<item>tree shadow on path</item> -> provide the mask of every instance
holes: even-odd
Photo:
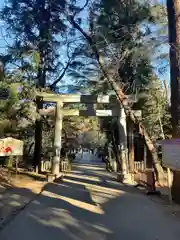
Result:
[[[120,239],[135,240],[153,240],[157,239],[164,240],[178,240],[180,235],[179,225],[176,220],[165,215],[159,207],[153,202],[132,188],[123,186],[122,184],[113,182],[110,175],[106,176],[105,171],[100,174],[98,168],[91,168],[84,170],[81,165],[76,178],[76,173],[69,174],[64,177],[63,181],[58,180],[54,183],[47,184],[44,191],[0,233],[0,239],[5,240],[12,240],[21,239],[30,240],[34,239],[45,240],[67,239],[82,240],[91,239],[96,240],[107,239],[122,240]],[[79,169],[77,165],[75,172]]]

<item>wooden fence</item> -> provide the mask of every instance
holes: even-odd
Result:
[[[135,162],[134,165],[134,177],[135,183],[136,181],[138,185],[142,185],[148,188],[148,189],[152,189],[154,186],[154,172],[153,168],[148,168],[146,167],[144,162],[143,161],[141,162]]]
[[[52,165],[52,161],[48,160],[44,161],[41,161],[41,171],[44,172],[50,172],[51,170]],[[71,164],[70,166],[69,161],[61,161],[60,164],[60,171],[65,172],[67,172],[71,170]]]
[[[145,169],[145,165],[143,161],[137,161],[139,162],[135,161],[134,164],[134,170],[135,172],[138,171],[136,172],[141,171],[143,172]]]

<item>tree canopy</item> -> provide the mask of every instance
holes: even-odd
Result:
[[[165,135],[169,135],[170,130],[167,126],[170,120],[167,99],[163,94],[164,88],[155,72],[153,61],[166,58],[165,54],[157,54],[161,42],[157,33],[162,33],[162,37],[166,30],[166,18],[163,14],[163,7],[159,4],[152,4],[151,2],[135,0],[110,0],[97,0],[85,1],[81,4],[75,0],[48,1],[44,0],[8,0],[0,14],[1,19],[5,24],[6,30],[11,37],[11,42],[7,47],[7,52],[1,54],[0,59],[3,66],[0,88],[7,86],[11,93],[9,99],[1,102],[1,123],[3,127],[2,135],[8,132],[12,134],[12,129],[20,135],[19,128],[23,132],[31,127],[31,134],[27,130],[32,142],[32,136],[36,128],[36,136],[40,136],[44,125],[45,129],[49,129],[49,141],[52,141],[54,123],[52,118],[42,118],[35,112],[35,90],[50,92],[61,92],[63,86],[69,92],[81,92],[95,94],[112,93],[112,87],[99,67],[93,48],[95,46],[103,62],[103,67],[125,94],[133,94],[139,100],[135,107],[143,111],[143,121],[153,139],[157,139],[159,129],[164,130]],[[76,130],[78,133],[87,132],[87,129],[98,128],[98,121],[94,122],[89,118],[86,128],[79,128],[80,122],[86,122],[84,118],[65,118],[63,130],[72,136]],[[90,37],[91,45],[81,32],[81,28]],[[11,128],[14,120],[15,127]],[[36,142],[44,139],[40,137]],[[156,92],[157,85],[159,89]],[[48,107],[47,103],[44,107]]]

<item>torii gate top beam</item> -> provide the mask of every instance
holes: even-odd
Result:
[[[97,95],[99,96],[93,95],[88,95],[70,94],[60,94],[42,93],[37,93],[37,96],[42,97],[42,100],[45,102],[54,102],[73,103],[87,103],[85,104],[92,103],[105,103],[103,104],[110,103],[117,103],[117,99],[115,95]],[[128,101],[132,102],[136,102],[135,97],[132,95],[128,95]]]

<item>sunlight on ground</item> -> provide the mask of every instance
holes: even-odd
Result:
[[[39,217],[38,217],[33,214],[28,214],[32,217],[37,220],[44,225],[49,226],[57,227],[65,230],[67,229],[66,225],[69,226],[67,225],[78,227],[76,228],[80,227],[77,220],[71,216],[71,215],[68,211],[63,209],[55,208],[49,209],[49,208],[44,212],[43,217],[44,218],[39,219]]]
[[[101,182],[102,181],[99,177],[93,176],[79,175],[68,173],[66,176],[72,177],[77,179],[88,180],[97,182]]]
[[[124,193],[124,192],[117,189],[105,187],[100,186],[88,183],[82,182],[80,182],[64,178],[63,181],[64,182],[71,183],[79,185],[83,185],[89,189],[96,190],[96,191],[105,193],[110,194],[114,194],[118,193],[116,194]]]
[[[81,208],[94,213],[99,214],[104,214],[104,212],[101,208],[91,204],[81,201],[77,200],[67,197],[63,196],[48,192],[49,191],[44,191],[43,194],[44,196],[48,196],[53,198],[60,199],[69,203],[76,207]]]
[[[94,228],[105,233],[111,233],[113,232],[103,226],[101,225],[92,225]]]
[[[34,214],[29,214],[30,217],[34,219],[48,228],[52,227],[61,229],[68,237],[68,239],[77,240],[83,239],[84,240],[97,240],[106,239],[106,234],[112,234],[112,231],[105,226],[99,223],[95,223],[91,224],[89,221],[81,220],[72,216],[72,213],[67,210],[63,209],[55,208],[47,208],[46,210],[41,217]]]
[[[102,192],[95,191],[92,189],[88,189],[87,187],[87,189],[90,193],[91,198],[93,201],[94,202],[99,205],[101,205],[119,196],[121,195],[119,194],[114,194],[116,195],[109,194]]]
[[[125,194],[123,193],[126,193],[121,190],[115,189],[117,188],[106,187],[98,185],[100,181],[100,180],[96,182],[92,183],[88,183],[81,181],[72,180],[70,179],[64,178],[63,181],[68,184],[68,183],[75,184],[80,186],[84,186],[87,192],[89,192],[92,200],[97,204],[103,204],[108,201],[119,196]]]
[[[85,169],[90,170],[94,170],[95,171],[100,170],[104,170],[104,167],[102,166],[103,167],[97,166],[94,165],[94,166],[87,164],[88,165],[81,164],[83,165],[78,165],[78,169],[82,169],[87,170]],[[76,166],[75,163],[74,166]]]

